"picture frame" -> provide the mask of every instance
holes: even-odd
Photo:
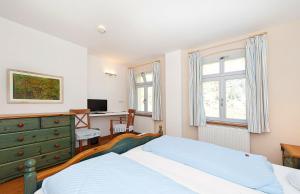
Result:
[[[12,69],[7,69],[7,93],[8,103],[15,104],[40,104],[63,103],[63,76],[56,76],[38,73],[20,70]]]

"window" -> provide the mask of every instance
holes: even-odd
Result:
[[[220,71],[220,66],[218,62],[213,62],[215,63],[204,64],[203,67],[203,75],[218,74]]]
[[[143,72],[136,75],[136,79],[137,97],[137,112],[144,113],[152,113],[152,96],[153,92],[152,89],[153,89],[152,85],[153,77],[153,73],[151,72]]]
[[[204,61],[204,63],[202,67],[203,73],[202,92],[203,90],[204,105],[206,116],[208,121],[235,122],[242,123],[246,123],[246,111],[245,68],[245,58],[240,55],[238,56],[234,56],[222,57],[218,59],[208,61]]]
[[[203,92],[204,96],[205,108],[206,116],[209,117],[217,118],[220,117],[219,102],[219,81],[206,81],[204,82],[203,83]]]

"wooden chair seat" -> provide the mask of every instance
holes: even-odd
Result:
[[[127,124],[114,124],[113,127],[114,133],[119,133],[128,131],[127,130]],[[133,131],[133,125],[130,125],[128,128],[128,130],[129,132]]]
[[[90,124],[90,116],[89,118],[90,110],[88,109],[71,109],[70,111],[71,113],[75,113],[75,133],[76,139],[79,143],[79,152],[83,151],[83,141],[86,140],[87,140],[88,145],[90,148],[91,143],[90,139],[97,137],[98,137],[98,141],[100,142],[100,130],[98,129],[91,129]]]
[[[85,140],[93,138],[98,137],[101,135],[99,129],[91,129],[85,128],[81,128],[79,129],[75,129],[76,140]]]
[[[112,137],[113,135],[113,134],[126,132],[130,132],[133,131],[134,127],[134,120],[136,111],[133,109],[128,109],[128,113],[127,117],[124,118],[122,117],[121,116],[119,120],[110,120],[110,131]],[[115,124],[113,122],[119,122]]]

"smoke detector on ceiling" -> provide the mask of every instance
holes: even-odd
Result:
[[[102,34],[106,33],[106,29],[105,26],[101,25],[98,25],[97,27],[97,31]]]

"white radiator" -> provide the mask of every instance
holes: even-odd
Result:
[[[250,135],[247,129],[234,127],[221,126],[213,125],[208,125],[204,127],[199,127],[199,131],[198,135],[199,140],[211,143],[230,148],[250,153]]]

